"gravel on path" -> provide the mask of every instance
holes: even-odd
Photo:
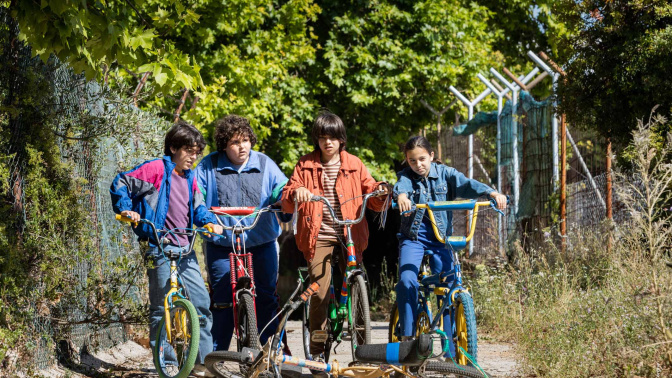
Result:
[[[130,341],[107,350],[97,352],[91,355],[85,355],[81,357],[80,367],[74,370],[59,366],[49,370],[40,372],[42,376],[52,378],[68,376],[73,378],[88,377],[145,378],[157,378],[158,376],[154,370],[151,351],[134,342]],[[519,377],[513,347],[509,344],[479,341],[479,364],[492,377]],[[300,321],[290,321],[287,325],[287,331],[289,346],[293,355],[303,358],[302,334]],[[331,361],[336,360],[341,364],[347,364],[352,361],[349,339],[346,339],[331,355]],[[388,322],[372,322],[372,343],[386,343],[388,335]],[[234,340],[231,347],[236,348]]]

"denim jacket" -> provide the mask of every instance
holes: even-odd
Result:
[[[432,163],[428,177],[418,176],[409,166],[397,173],[398,181],[394,187],[394,198],[397,199],[399,194],[405,193],[414,204],[420,204],[432,201],[451,201],[460,198],[472,199],[491,194],[494,190],[481,182],[468,178],[455,169],[442,164]],[[401,217],[400,237],[404,237],[417,240],[419,228],[421,227],[425,209],[417,209],[412,215]],[[452,235],[452,211],[436,211],[434,214],[438,228],[446,236]]]

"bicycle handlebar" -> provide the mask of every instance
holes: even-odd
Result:
[[[467,200],[453,201],[431,201],[425,204],[413,204],[411,210],[401,214],[411,213],[417,209],[427,209],[435,235],[438,241],[445,244],[447,239],[449,242],[454,240],[457,243],[462,244],[470,242],[475,232],[475,228],[477,217],[479,207],[489,206],[502,215],[506,215],[502,211],[497,208],[495,198],[488,201]],[[443,237],[437,227],[433,211],[438,211],[473,210],[471,217],[471,225],[469,233],[466,237],[456,237],[450,236],[448,238]],[[393,202],[392,209],[399,209],[398,203]],[[507,204],[509,201],[509,197],[507,194]],[[456,240],[463,238],[463,240]]]
[[[281,210],[267,206],[262,208],[250,207],[211,207],[209,211],[216,215],[217,222],[226,230],[237,232],[247,231],[255,227],[258,222],[261,214],[268,212],[281,212]],[[242,226],[238,224],[231,226],[224,225],[218,215],[223,215],[231,217],[246,217],[254,214],[255,216],[253,223],[247,226]]]
[[[359,217],[354,220],[340,220],[336,215],[336,213],[333,207],[330,203],[329,200],[324,197],[315,195],[312,196],[311,201],[317,202],[320,201],[324,203],[327,207],[332,216],[332,218],[336,224],[341,225],[353,225],[361,222],[364,217],[365,213],[366,206],[368,201],[371,197],[379,196],[385,194],[385,192],[381,190],[377,190],[363,196],[363,202]]]
[[[214,230],[210,226],[206,226],[203,228],[199,228],[191,229],[191,232],[185,232],[170,230],[161,230],[165,234],[161,239],[159,236],[159,232],[153,222],[149,220],[145,219],[141,219],[137,222],[134,222],[130,217],[124,216],[120,214],[116,214],[115,219],[121,222],[124,222],[136,225],[139,223],[147,224],[151,227],[157,246],[159,246],[162,251],[163,249],[161,246],[164,242],[165,239],[168,234],[177,235],[181,235],[192,236],[189,245],[188,244],[189,249],[183,256],[192,252],[195,239],[193,237],[197,232],[205,233],[214,233]]]

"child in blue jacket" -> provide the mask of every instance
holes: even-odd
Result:
[[[222,227],[215,224],[216,220],[213,214],[207,211],[192,168],[205,146],[205,140],[199,131],[193,126],[180,121],[168,131],[165,138],[163,158],[147,161],[129,171],[118,174],[112,182],[110,190],[114,212],[125,216],[137,222],[141,219],[151,220],[158,229],[192,228],[194,224],[198,226],[210,225],[216,233],[222,234]],[[138,235],[144,250],[145,257],[149,262],[147,273],[149,281],[150,316],[150,342],[153,353],[158,325],[164,313],[164,298],[170,287],[170,263],[162,255],[149,225],[139,224],[132,229]],[[197,363],[192,374],[199,376],[207,376],[207,370],[203,365],[205,356],[213,350],[211,333],[212,317],[210,309],[210,299],[200,272],[199,264],[195,253],[191,253],[180,260],[179,270],[183,285],[189,294],[189,298],[199,313],[205,317],[206,322],[200,329],[200,339]],[[168,235],[169,244],[164,246],[164,250],[187,250],[190,241],[186,235]]]
[[[506,209],[506,197],[484,184],[468,178],[453,168],[434,162],[434,152],[428,140],[420,135],[409,139],[405,145],[404,152],[408,167],[398,173],[398,180],[394,188],[394,195],[399,205],[400,212],[405,215],[402,219],[398,236],[400,252],[399,259],[399,281],[396,288],[402,339],[407,339],[415,335],[415,320],[417,316],[418,285],[417,276],[426,250],[431,250],[435,255],[433,270],[444,272],[453,271],[453,254],[445,245],[437,240],[430,221],[425,214],[425,209],[418,209],[411,213],[413,203],[426,203],[430,201],[449,201],[459,198],[476,198],[486,195],[496,200],[499,209]],[[446,236],[452,235],[452,212],[443,211],[434,213],[437,229]],[[450,337],[450,355],[455,356],[455,349]],[[444,317],[444,324],[452,324],[447,313]]]

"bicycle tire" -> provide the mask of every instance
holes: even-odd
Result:
[[[237,349],[239,352],[245,347],[253,349],[261,350],[259,341],[255,309],[252,295],[246,291],[241,291],[239,294],[237,304],[238,334],[237,343]]]
[[[470,365],[469,359],[464,354],[459,347],[464,348],[473,359],[477,363],[477,334],[475,314],[473,300],[468,292],[462,291],[456,295],[455,302],[455,340],[456,362],[461,365]]]
[[[167,341],[166,327],[165,326],[166,320],[164,315],[158,325],[154,355],[154,364],[160,378],[186,378],[191,372],[195,364],[199,348],[200,334],[200,330],[198,314],[192,303],[185,299],[180,298],[174,301],[172,307],[169,312],[171,319],[171,336],[172,342]],[[171,354],[171,351],[175,354],[176,364],[166,361],[167,354]]]
[[[362,275],[356,275],[353,279],[350,285],[350,294],[348,298],[348,308],[349,312],[348,323],[348,328],[351,340],[351,349],[354,362],[357,360],[355,353],[357,346],[371,343],[371,335],[370,314],[366,283]]]
[[[304,304],[302,314],[302,336],[304,353],[306,359],[311,359],[312,357],[310,353],[310,333],[309,314],[310,304],[311,298],[310,300],[310,296]]]
[[[251,366],[253,361],[248,359],[248,357],[241,352],[229,351],[216,351],[206,355],[204,362],[207,369],[213,374],[220,378],[245,378],[247,370]]]
[[[401,341],[398,336],[400,332],[399,326],[399,313],[397,303],[395,302],[390,313],[390,319],[388,325],[388,342],[392,343]]]
[[[483,373],[475,367],[469,366],[458,365],[451,362],[435,361],[429,361],[425,367],[425,377],[443,377],[447,374],[452,374],[458,377],[473,378],[484,378],[488,376]]]

